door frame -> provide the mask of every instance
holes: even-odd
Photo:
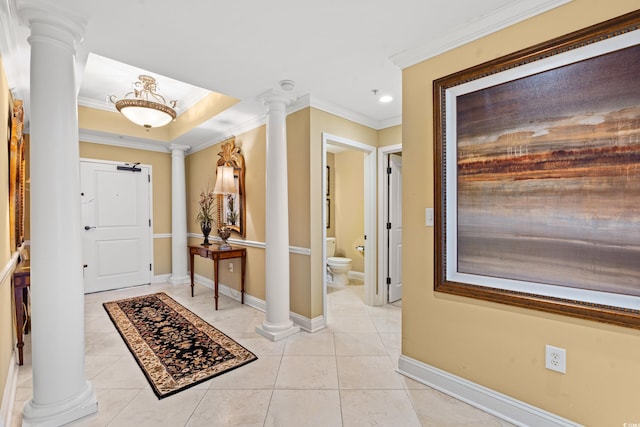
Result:
[[[380,305],[384,302],[376,284],[376,271],[377,259],[375,255],[377,246],[376,207],[376,147],[361,143],[357,141],[323,132],[322,137],[322,199],[320,203],[322,207],[322,218],[326,218],[326,209],[325,196],[327,192],[327,167],[327,145],[336,145],[365,153],[364,168],[364,232],[367,237],[364,244],[365,250],[364,274],[365,300],[366,305]],[[322,233],[322,245],[323,303],[324,321],[326,327],[327,301],[327,292],[326,269],[327,262],[326,245],[326,229],[323,222]]]
[[[388,300],[388,289],[386,285],[386,278],[388,274],[388,261],[389,253],[385,238],[386,224],[388,221],[388,213],[386,208],[389,201],[389,189],[386,183],[386,176],[387,161],[389,154],[402,153],[402,143],[388,146],[378,148],[378,199],[380,202],[378,205],[378,232],[380,237],[378,240],[378,284],[379,292],[382,296],[382,303],[385,304]]]
[[[149,217],[151,220],[151,225],[149,233],[149,242],[151,269],[149,272],[149,284],[153,283],[155,275],[154,248],[154,233],[153,231],[155,222],[154,222],[153,199],[153,168],[151,164],[138,163],[136,166],[144,168],[148,168],[149,174]],[[95,163],[107,165],[114,165],[116,166],[131,165],[125,162],[88,158],[81,157],[79,160],[78,167],[80,171],[81,163]],[[86,249],[83,244],[82,251],[82,255],[84,259]],[[84,277],[83,279],[83,287],[84,285]]]

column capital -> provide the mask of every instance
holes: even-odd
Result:
[[[257,101],[262,103],[266,106],[269,111],[278,110],[285,110],[285,108],[297,99],[293,96],[278,90],[271,89],[265,92],[264,92],[256,97]]]
[[[179,152],[182,152],[183,154],[191,148],[190,146],[179,144],[170,144],[169,147],[170,151],[171,149],[172,154],[175,154]]]
[[[55,40],[69,47],[75,51],[77,45],[83,41],[87,23],[86,15],[76,9],[71,9],[63,7],[48,0],[17,0],[18,15],[22,23],[31,29],[30,44],[34,38],[43,37]]]

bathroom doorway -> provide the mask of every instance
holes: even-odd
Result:
[[[323,216],[327,225],[331,226],[330,222],[332,218],[331,211],[337,207],[332,203],[331,190],[332,186],[330,179],[332,173],[327,161],[328,153],[344,150],[356,151],[362,153],[363,165],[363,184],[364,204],[362,212],[364,227],[364,233],[359,240],[352,239],[341,244],[351,246],[360,254],[355,256],[363,256],[364,278],[364,302],[368,305],[379,305],[383,303],[382,295],[378,288],[376,278],[376,270],[377,260],[375,255],[377,251],[376,206],[376,148],[362,143],[337,136],[323,133],[322,145],[323,195]],[[322,252],[323,265],[327,266],[327,251],[326,247],[327,233],[327,228],[323,226],[323,248]],[[323,297],[324,313],[327,313],[327,278],[325,273],[323,283]],[[362,246],[361,248],[355,249],[356,246]],[[338,241],[336,245],[341,245]]]

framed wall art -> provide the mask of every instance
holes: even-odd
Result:
[[[436,251],[435,290],[640,329],[640,171],[640,10],[434,81],[436,216]]]

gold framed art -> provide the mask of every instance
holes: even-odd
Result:
[[[640,52],[640,10],[442,78],[434,81],[434,101],[436,248],[435,291],[491,301],[640,329],[640,269],[636,266],[640,255],[640,218],[637,207],[640,202]]]

